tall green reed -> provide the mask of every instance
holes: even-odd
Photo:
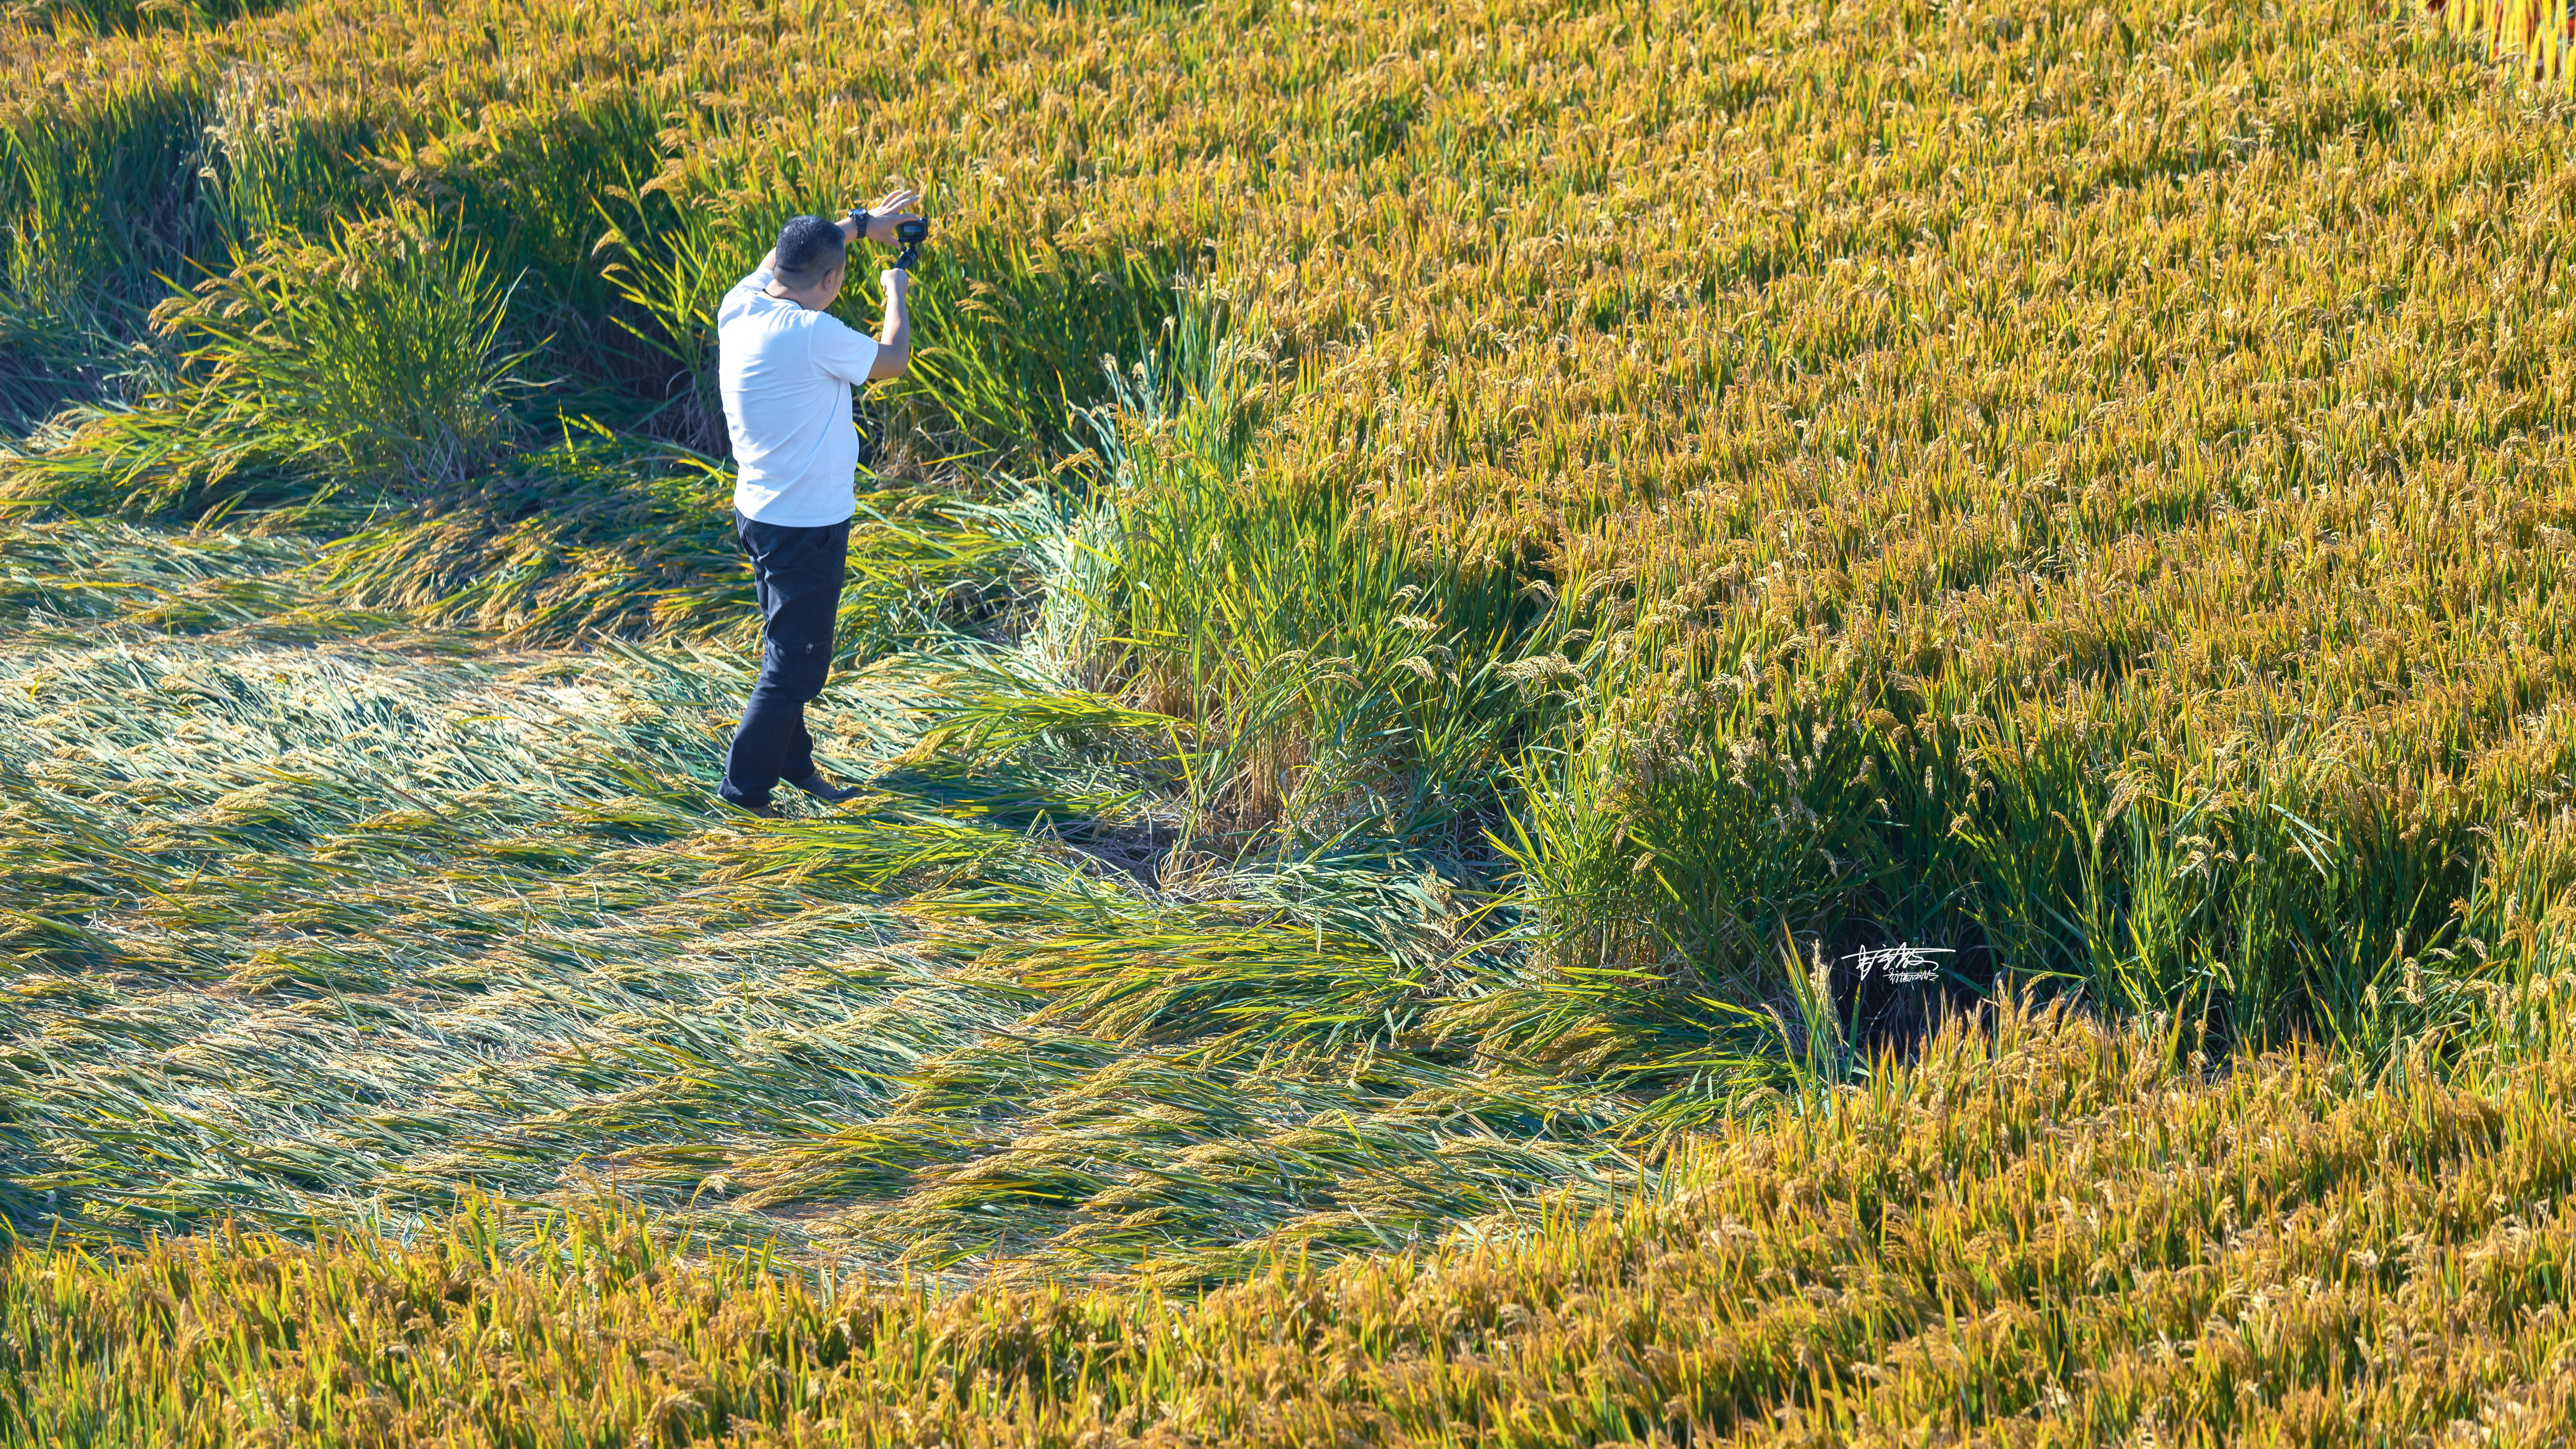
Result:
[[[444,236],[429,213],[401,206],[372,218],[335,221],[325,241],[273,234],[251,251],[234,251],[230,268],[156,309],[155,319],[177,353],[176,377],[140,407],[94,410],[64,444],[20,461],[10,487],[19,502],[198,513],[249,504],[319,508],[343,496],[363,510],[392,491],[456,484],[488,467],[517,426],[512,411],[533,385],[520,371],[527,354],[505,349],[503,335],[512,287],[479,249]]]
[[[1475,574],[1447,563],[1372,519],[1349,479],[1298,476],[1261,452],[1257,440],[1272,384],[1264,361],[1222,306],[1184,305],[1156,350],[1115,381],[1117,405],[1090,414],[1102,468],[1097,499],[1115,522],[1095,589],[1117,623],[1103,672],[1154,709],[1199,723],[1211,746],[1193,760],[1188,784],[1198,836],[1231,854],[1256,845],[1299,853],[1394,843],[1447,855],[1483,854],[1482,832],[1497,822],[1501,765],[1516,741],[1547,727],[1547,702],[1526,689],[1526,660],[1546,653],[1548,617],[1509,575]]]
[[[2561,949],[2533,921],[2564,922],[2570,876],[2470,823],[2407,822],[2397,798],[2357,772],[2338,742],[2301,717],[2212,740],[2130,708],[2075,719],[2032,709],[2009,714],[1901,676],[1826,664],[1761,681],[1630,689],[1623,703],[1655,702],[1645,724],[1594,730],[1585,748],[1627,751],[1617,767],[1552,763],[1531,818],[1548,826],[1515,851],[1530,881],[1565,923],[1618,918],[1652,926],[1633,939],[1565,926],[1568,960],[1761,981],[1765,934],[1787,929],[1829,945],[1904,938],[2128,1014],[2174,1022],[2177,1042],[2254,1049],[2301,1039],[2341,1041],[2384,1063],[2400,1040],[2473,1045],[2481,1033],[2395,1005],[2391,983],[2420,957],[2486,986],[2526,981]],[[2479,881],[2518,860],[2514,929]],[[2509,946],[2470,953],[2454,948],[2473,922]]]
[[[430,213],[403,206],[380,216],[332,222],[327,241],[298,243],[266,238],[254,254],[236,253],[229,273],[200,285],[193,302],[166,306],[158,313],[215,413],[198,412],[197,425],[207,431],[294,438],[292,454],[318,456],[357,480],[452,484],[482,469],[510,430],[510,410],[534,385],[518,371],[526,355],[503,350],[503,332],[514,287],[479,246],[454,240]]]

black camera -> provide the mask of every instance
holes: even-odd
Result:
[[[929,227],[926,219],[914,218],[897,223],[896,238],[903,248],[894,262],[895,268],[909,271],[916,263],[920,246],[927,238]]]

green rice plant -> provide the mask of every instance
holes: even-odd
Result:
[[[237,66],[227,69],[199,102],[204,108],[200,157],[194,177],[197,211],[211,210],[221,245],[188,250],[188,260],[208,269],[259,251],[263,243],[330,242],[339,224],[366,212],[373,192],[361,160],[378,140],[373,123],[360,106],[318,104],[262,69]],[[183,285],[195,280],[185,264],[126,281],[138,290],[148,279]],[[119,258],[129,269],[142,258]]]
[[[49,307],[12,300],[0,301],[0,356],[9,359],[0,369],[0,425],[18,432],[34,431],[72,399],[113,397],[147,389],[160,369],[158,356],[115,339],[110,321],[79,305]]]
[[[1266,840],[1301,855],[1397,839],[1471,849],[1502,752],[1520,731],[1541,726],[1515,669],[1543,648],[1546,616],[1515,594],[1511,579],[1468,579],[1415,556],[1401,538],[1375,525],[1340,491],[1249,470],[1264,392],[1259,360],[1226,333],[1222,312],[1185,307],[1156,351],[1118,382],[1120,406],[1093,416],[1119,533],[1096,547],[1104,565],[1089,596],[1116,630],[1103,670],[1152,710],[1197,722],[1207,742],[1190,768],[1191,806],[1221,852],[1240,856]]]
[[[1111,1040],[1164,1040],[1205,1034],[1213,1024],[1221,1038],[1280,1044],[1392,1038],[1424,998],[1427,979],[1392,969],[1384,950],[1363,939],[1331,939],[1290,922],[1268,928],[1210,929],[1215,923],[1184,919],[1155,930],[1139,921],[1099,936],[1065,933],[1030,949],[1006,949],[997,957],[1021,983],[1049,995],[1061,1015]]]
[[[150,390],[126,381],[139,362],[128,350],[149,340],[145,314],[175,290],[273,234],[327,237],[333,219],[358,210],[368,130],[347,108],[302,106],[262,71],[235,67],[222,73],[202,58],[103,86],[81,88],[61,106],[23,112],[1,137],[0,212],[8,216],[5,288],[13,335],[4,353],[6,386],[21,432],[65,404],[104,398],[131,402]]]
[[[182,371],[170,393],[142,408],[95,411],[53,449],[19,460],[9,487],[14,502],[195,512],[291,502],[312,509],[348,489],[361,503],[391,487],[454,484],[485,468],[516,426],[509,407],[529,385],[516,371],[525,356],[501,350],[510,286],[492,275],[485,255],[440,240],[427,214],[399,210],[371,220],[340,223],[329,243],[267,239],[254,254],[234,253],[232,269],[156,310],[156,320],[179,345]]]
[[[1103,359],[1135,355],[1151,345],[1157,325],[1174,310],[1173,288],[1192,248],[1175,244],[1088,254],[1035,246],[1015,235],[970,232],[952,237],[945,230],[919,275],[915,363],[902,382],[884,390],[885,423],[895,436],[921,431],[945,451],[1017,463],[1051,459],[1071,444],[1075,412],[1100,398]]]
[[[194,64],[125,84],[86,88],[59,107],[24,108],[5,129],[6,166],[0,173],[8,224],[6,287],[16,305],[54,312],[84,298],[129,322],[159,299],[162,289],[150,285],[152,271],[180,274],[183,260],[205,247],[211,238],[193,201],[199,158],[205,66]]]
[[[190,0],[186,3],[155,4],[150,0],[40,0],[12,18],[21,23],[41,23],[57,35],[148,31],[220,23],[273,6],[274,0]]]
[[[1611,964],[1686,969],[1717,982],[1762,963],[1784,930],[1817,935],[1853,916],[1889,914],[1883,902],[1902,891],[1897,862],[1871,826],[1886,817],[1871,783],[1872,752],[1866,736],[1803,711],[1777,717],[1756,709],[1762,693],[1742,688],[1738,711],[1701,735],[1597,732],[1587,744],[1610,761],[1554,761],[1556,769],[1585,775],[1576,790],[1607,780],[1608,798],[1548,803],[1535,811],[1518,853],[1521,868],[1549,879],[1541,889],[1565,930],[1581,933],[1595,920],[1656,921],[1657,936],[1638,955],[1598,957]]]
[[[0,275],[0,403],[12,432],[27,431],[68,403],[123,394],[141,360],[127,353],[160,289],[135,286],[137,266],[172,268],[206,242],[187,200],[186,164],[196,92],[183,78],[178,84],[116,89],[6,128],[0,139],[0,217],[5,217],[5,263]]]
[[[203,370],[202,391],[222,413],[195,419],[202,430],[287,434],[289,457],[318,454],[362,480],[385,478],[450,484],[481,468],[509,431],[508,404],[528,384],[514,375],[520,358],[499,350],[510,285],[493,274],[487,254],[445,242],[427,213],[399,210],[376,218],[340,223],[326,245],[265,242],[255,255],[236,255],[231,273],[199,286],[196,301],[161,309],[161,324],[179,338],[186,363]]]

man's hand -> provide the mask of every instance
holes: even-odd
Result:
[[[895,229],[900,223],[919,218],[906,209],[920,200],[917,192],[905,187],[889,193],[872,206],[854,213],[841,224],[852,240],[861,238],[882,244],[892,244],[896,239]]]

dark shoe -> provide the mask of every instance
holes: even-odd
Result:
[[[832,785],[818,770],[803,778],[789,782],[812,798],[825,803],[840,803],[857,797],[863,792],[856,786]]]
[[[756,817],[767,819],[782,818],[780,812],[772,805],[766,803],[756,804],[744,804],[729,802],[737,810]]]

